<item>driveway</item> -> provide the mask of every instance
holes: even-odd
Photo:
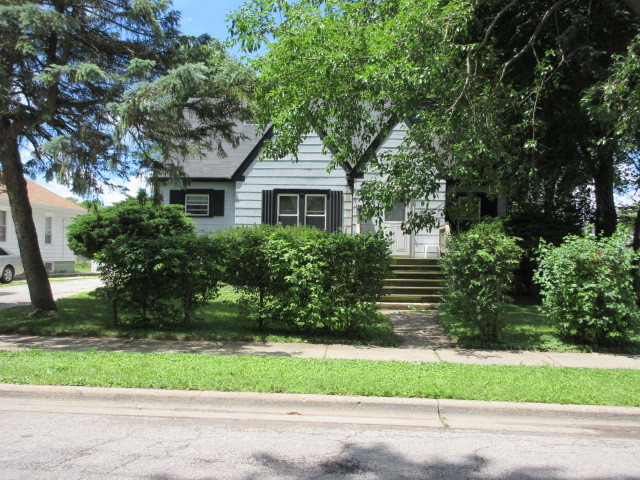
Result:
[[[67,278],[58,278],[52,279],[51,283],[54,299],[58,299],[93,290],[100,286],[102,281],[97,277],[71,277]],[[0,309],[10,308],[17,306],[30,305],[30,299],[27,284],[8,284],[10,285],[0,287]]]

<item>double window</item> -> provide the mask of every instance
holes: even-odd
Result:
[[[315,227],[323,230],[327,230],[327,196],[324,194],[307,194],[281,193],[277,195],[277,221],[283,225],[288,226],[294,226],[302,224]]]

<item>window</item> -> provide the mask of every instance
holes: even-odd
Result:
[[[327,230],[327,196],[324,194],[287,194],[277,194],[277,222],[287,226],[295,226],[301,224],[315,227],[323,230]]]
[[[385,216],[385,220],[389,222],[404,222],[406,219],[406,202],[394,202],[393,205],[392,210],[386,212]]]
[[[7,240],[7,212],[5,211],[0,211],[0,242],[6,242]]]
[[[311,226],[324,230],[326,230],[326,195],[315,195],[309,194],[305,196],[305,224]]]
[[[294,226],[298,225],[299,219],[299,194],[280,194],[278,197],[278,222],[286,226]]]
[[[291,190],[279,189],[277,190],[262,190],[261,220],[263,224],[275,225],[279,223],[286,226],[309,225],[330,232],[334,232],[343,227],[344,211],[343,192],[337,191],[311,189],[307,190]]]
[[[53,230],[53,217],[49,216],[46,216],[45,219],[44,244],[52,244],[53,236],[52,232]]]
[[[185,194],[185,211],[188,215],[199,216],[209,216],[209,194]]]

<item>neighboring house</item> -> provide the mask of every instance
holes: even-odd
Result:
[[[68,247],[66,235],[66,230],[73,218],[86,213],[85,209],[30,180],[27,179],[28,194],[33,213],[33,219],[36,227],[41,253],[46,267],[49,272],[73,272],[76,256]],[[10,210],[9,201],[3,185],[0,185],[0,247],[5,248],[13,253],[19,254],[19,249]]]
[[[358,220],[359,201],[358,194],[361,183],[376,173],[355,171],[349,164],[327,173],[330,157],[324,153],[321,136],[310,133],[299,147],[297,163],[290,157],[275,161],[259,161],[258,157],[264,141],[273,133],[269,130],[261,136],[250,121],[237,125],[238,132],[247,137],[236,149],[225,145],[227,155],[224,159],[212,152],[202,159],[188,157],[184,162],[184,172],[190,183],[186,188],[165,181],[160,191],[166,203],[184,205],[185,212],[192,217],[201,230],[209,232],[234,226],[259,224],[310,225],[330,231],[341,230],[354,234],[382,227],[393,235],[392,255],[435,258],[440,255],[440,233],[437,227],[430,231],[424,230],[414,234],[403,233],[400,227],[411,211],[433,209],[439,225],[445,225],[444,207],[446,186],[445,180],[440,181],[441,188],[433,198],[395,204],[380,226]],[[397,149],[404,138],[410,121],[398,123],[386,138],[373,139],[369,147],[381,151]]]

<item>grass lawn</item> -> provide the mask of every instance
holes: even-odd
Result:
[[[571,351],[587,352],[596,351],[606,351],[616,353],[640,353],[640,332],[634,332],[627,344],[606,348],[597,348],[559,337],[555,326],[552,321],[541,314],[538,305],[510,305],[506,314],[502,343],[496,344],[482,345],[480,338],[470,328],[451,316],[440,313],[438,319],[452,339],[457,339],[458,346],[466,348],[479,348],[502,349]]]
[[[87,273],[91,272],[91,262],[88,260],[84,260],[80,261],[76,261],[75,264],[74,268],[74,272],[79,273]]]
[[[103,336],[113,337],[200,340],[235,340],[357,344],[391,346],[396,345],[397,341],[388,318],[384,315],[378,314],[371,325],[362,330],[356,338],[346,338],[325,333],[308,334],[275,327],[267,331],[259,331],[255,323],[239,315],[239,309],[233,302],[239,297],[235,290],[230,287],[224,287],[217,298],[208,304],[192,322],[192,328],[188,330],[150,330],[125,326],[113,327],[109,308],[106,303],[87,293],[56,301],[61,314],[52,318],[33,318],[26,316],[31,307],[17,307],[0,311],[0,333],[12,333],[40,335]]]
[[[6,383],[203,390],[274,392],[402,397],[447,398],[477,400],[632,406],[640,406],[640,371],[588,369],[549,367],[464,365],[451,363],[419,364],[400,362],[312,359],[215,355],[114,353],[93,351],[73,352],[31,350],[20,352],[0,352],[0,382]]]

